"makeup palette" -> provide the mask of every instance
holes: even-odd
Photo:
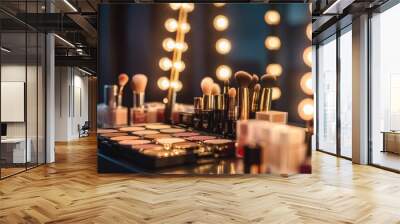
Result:
[[[113,131],[108,131],[98,136],[104,139],[99,143],[107,146],[107,152],[113,151],[113,154],[136,165],[149,169],[159,169],[167,167],[177,166],[190,163],[191,164],[196,163],[197,159],[201,164],[204,158],[212,162],[217,158],[234,155],[234,141],[226,139],[221,139],[216,136],[200,132],[189,130],[178,126],[156,123],[150,124],[139,124],[121,128]]]
[[[169,128],[167,129],[163,129],[159,131],[162,133],[173,134],[185,132],[187,130],[180,128]]]
[[[129,127],[124,127],[119,129],[119,131],[126,132],[132,132],[145,130],[145,128],[143,127],[131,126]]]

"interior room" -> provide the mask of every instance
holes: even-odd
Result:
[[[400,88],[400,69],[398,59],[400,32],[396,27],[400,17],[400,3],[396,0],[296,0],[288,2],[280,0],[238,2],[163,2],[122,0],[1,0],[0,5],[0,113],[1,134],[0,155],[0,223],[315,223],[400,223],[400,193],[400,107],[396,95]]]

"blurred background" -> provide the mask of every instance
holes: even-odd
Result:
[[[244,70],[261,76],[266,73],[268,65],[275,64],[269,71],[277,73],[280,90],[274,91],[275,99],[272,106],[273,110],[289,111],[289,123],[302,125],[303,121],[297,116],[297,105],[305,96],[299,85],[301,77],[312,69],[303,61],[303,52],[312,44],[306,33],[307,25],[311,23],[311,17],[308,4],[299,4],[227,4],[223,5],[207,4],[195,4],[195,8],[188,16],[189,31],[184,37],[189,49],[181,56],[185,66],[179,77],[183,87],[177,95],[177,102],[191,104],[194,96],[201,96],[200,82],[203,77],[209,76],[216,80],[216,71],[219,66],[225,65],[231,69],[232,74],[239,70]],[[149,81],[146,91],[146,101],[161,101],[168,94],[157,86],[157,80],[161,77],[169,77],[170,71],[165,68],[160,61],[163,57],[172,58],[172,52],[166,51],[163,41],[167,38],[175,39],[175,33],[167,31],[174,26],[165,21],[171,18],[178,19],[178,11],[172,10],[169,4],[100,4],[98,14],[98,71],[99,89],[98,102],[103,102],[103,94],[102,87],[106,84],[116,84],[118,75],[125,72],[130,76],[137,73],[142,73],[148,75]],[[124,106],[132,106],[131,88],[125,88],[124,99]],[[214,18],[220,15],[224,16],[224,21],[219,21],[218,25],[214,25]],[[279,19],[274,15],[267,16],[266,12],[273,10],[279,13]],[[224,39],[220,46],[216,44],[219,39]],[[277,37],[268,42],[267,37]],[[223,25],[227,20],[228,26]]]

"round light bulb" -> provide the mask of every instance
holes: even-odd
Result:
[[[185,65],[183,61],[177,61],[173,63],[174,68],[179,72],[181,72],[185,69]]]
[[[178,27],[178,23],[175,19],[171,18],[170,18],[166,20],[164,25],[167,31],[171,32],[175,32],[176,31]]]
[[[188,47],[187,43],[183,42],[185,43],[178,42],[176,43],[175,43],[174,47],[179,50],[183,52],[185,52],[188,48]]]
[[[180,23],[180,28],[182,31],[182,32],[186,33],[190,31],[191,27],[190,28],[190,24],[186,23],[182,23],[181,25]]]
[[[307,25],[306,30],[306,34],[308,39],[311,40],[312,40],[312,24],[311,23]]]
[[[162,90],[167,90],[169,88],[170,84],[169,79],[166,77],[160,77],[157,82],[158,87]]]
[[[182,3],[182,5],[183,9],[187,12],[192,12],[194,9],[195,8],[194,3]]]
[[[171,69],[172,65],[172,63],[170,59],[166,57],[162,57],[164,58],[161,58],[159,62],[159,66],[163,71],[167,71]]]
[[[276,100],[280,98],[281,96],[281,92],[280,88],[276,87],[273,87],[272,92],[272,100]]]
[[[171,82],[171,83],[170,87],[172,88],[177,92],[179,92],[182,88],[183,86],[181,81],[178,80],[176,81]]]
[[[219,15],[215,17],[213,21],[214,28],[218,31],[222,31],[228,28],[229,24],[229,21],[227,17],[223,15]]]
[[[168,103],[168,98],[164,97],[166,98],[163,98],[163,103],[166,104]]]
[[[280,16],[279,12],[278,12],[274,10],[270,10],[266,12],[264,17],[265,21],[268,25],[278,25],[280,22]]]
[[[219,39],[216,43],[216,49],[218,53],[222,54],[226,54],[230,52],[231,48],[231,44],[229,40],[224,38]]]
[[[175,47],[176,46],[175,41],[171,38],[166,38],[162,43],[162,45],[164,49],[165,50],[169,52],[173,51],[173,50]]]
[[[232,72],[231,68],[229,66],[225,65],[221,65],[217,67],[216,71],[216,75],[219,80],[224,81],[229,80],[231,78]]]
[[[313,93],[312,78],[312,74],[313,73],[309,72],[303,75],[300,81],[300,86],[304,93],[309,94],[307,95],[312,95]]]
[[[169,3],[170,8],[174,10],[178,10],[182,5],[182,3]]]
[[[225,6],[226,3],[214,3],[214,6],[218,7],[222,7]]]
[[[303,53],[303,59],[304,63],[310,67],[312,66],[312,47],[310,46],[306,48]]]
[[[269,64],[266,69],[266,73],[274,76],[280,76],[282,73],[283,69],[281,65],[279,64],[273,63],[275,64]]]
[[[298,113],[301,119],[305,120],[306,121],[312,120],[314,116],[314,103],[313,99],[309,98],[306,98],[301,101],[298,106]]]
[[[270,36],[265,39],[265,47],[270,50],[276,50],[280,49],[281,45],[281,41],[280,41],[279,37],[274,36]]]

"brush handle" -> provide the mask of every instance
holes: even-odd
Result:
[[[271,110],[272,96],[272,88],[263,88],[262,91],[260,101],[259,111],[269,111]]]
[[[249,105],[249,89],[247,88],[240,87],[238,90],[238,97],[239,115],[239,120],[248,120],[249,118],[249,114],[250,110]]]
[[[212,110],[214,107],[214,102],[213,104],[214,97],[213,99],[212,95],[203,95],[203,110]]]
[[[139,92],[133,91],[133,108],[140,108],[144,107],[144,99],[145,97],[144,92]]]

